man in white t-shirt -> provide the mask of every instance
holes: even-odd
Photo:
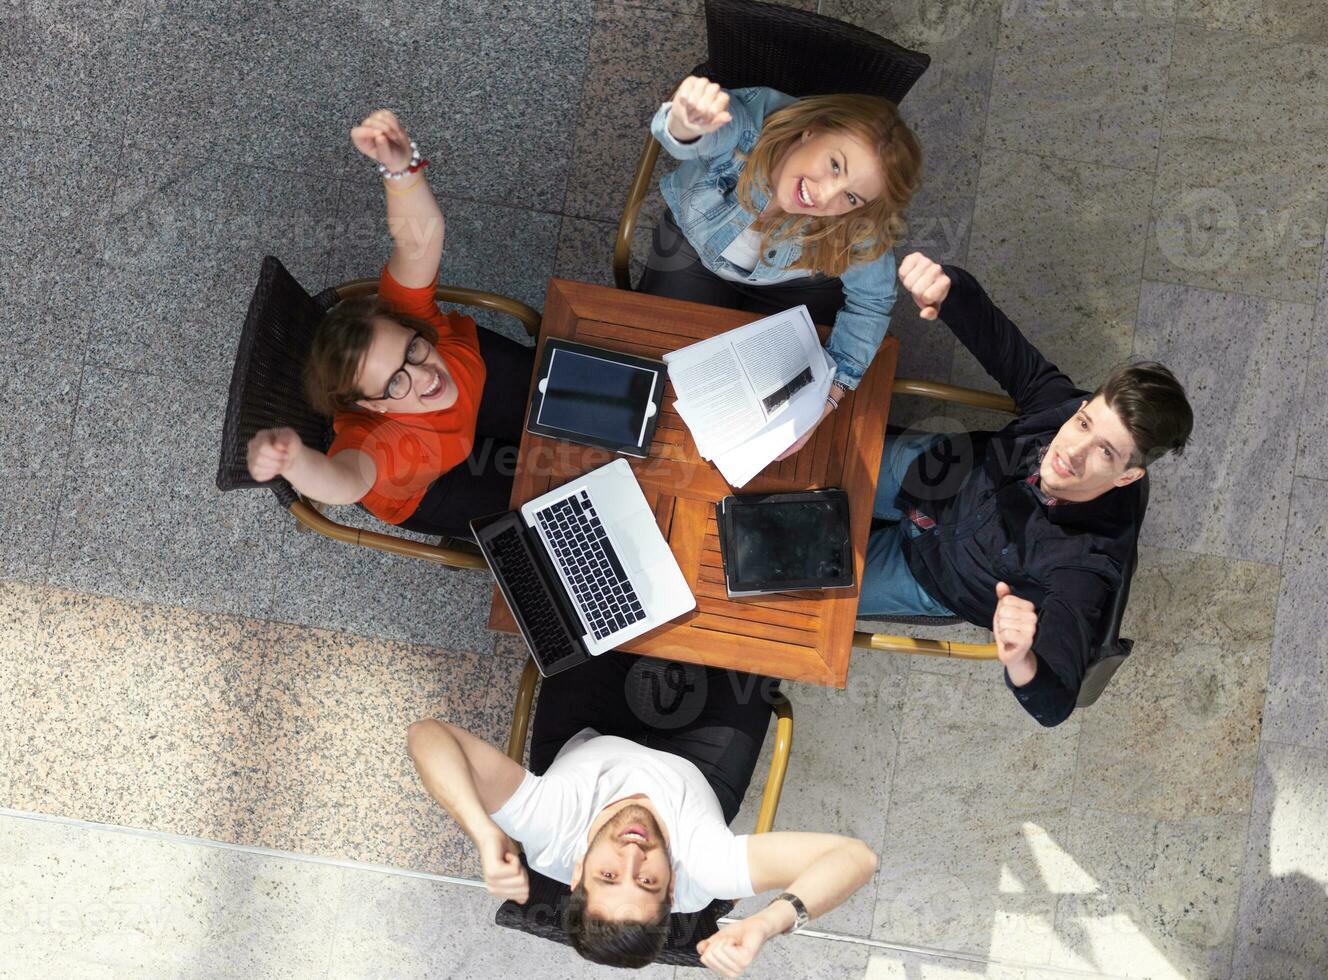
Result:
[[[839,905],[872,877],[878,860],[861,840],[824,833],[733,834],[728,826],[742,801],[764,738],[777,681],[713,668],[689,667],[611,652],[544,681],[533,725],[529,772],[491,745],[448,723],[426,719],[411,726],[407,745],[426,789],[458,822],[477,846],[490,893],[525,903],[530,885],[515,842],[523,845],[530,868],[573,888],[562,922],[573,946],[585,958],[607,965],[641,967],[653,961],[664,945],[670,912],[699,912],[717,898],[735,899],[778,888],[784,892],[761,912],[727,926],[698,944],[703,963],[725,976],[736,976],[751,963],[765,941]]]

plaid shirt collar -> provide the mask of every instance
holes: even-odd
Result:
[[[1060,502],[1055,498],[1048,495],[1040,488],[1040,467],[1050,446],[1042,449],[1026,481],[1033,489],[1040,501],[1048,507],[1055,506]]]

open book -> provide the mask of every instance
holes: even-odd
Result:
[[[821,347],[806,306],[799,306],[664,355],[675,394],[674,407],[689,429],[702,457],[714,462],[731,486],[742,487],[819,421],[834,374],[834,363]]]

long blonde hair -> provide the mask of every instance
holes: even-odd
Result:
[[[839,94],[803,98],[767,117],[756,145],[749,152],[736,189],[739,200],[748,211],[757,212],[752,193],[755,186],[769,187],[769,174],[806,131],[845,131],[857,137],[874,150],[885,182],[883,192],[869,204],[839,216],[787,215],[782,221],[762,230],[761,255],[767,247],[795,237],[802,252],[792,267],[838,277],[852,264],[874,260],[887,251],[902,234],[905,226],[902,213],[920,184],[921,148],[914,134],[902,120],[895,104],[881,97],[859,94]]]

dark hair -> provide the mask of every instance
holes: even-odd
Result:
[[[587,911],[588,897],[584,878],[570,894],[563,916],[563,927],[573,947],[584,959],[602,965],[638,969],[650,965],[663,949],[668,936],[671,901],[666,891],[654,916],[643,922],[617,921],[593,917]]]
[[[380,317],[394,321],[409,330],[418,331],[433,345],[438,339],[437,329],[426,320],[397,313],[377,296],[343,300],[326,313],[316,330],[305,365],[304,378],[306,395],[314,410],[329,416],[354,408],[357,400],[367,396],[357,385],[358,375],[371,340],[374,319]]]
[[[1136,450],[1128,463],[1133,466],[1146,466],[1170,452],[1182,453],[1193,428],[1193,413],[1183,387],[1172,372],[1160,363],[1152,361],[1142,361],[1124,365],[1116,369],[1095,392],[1093,397],[1101,396],[1106,404],[1117,416],[1130,434]]]

